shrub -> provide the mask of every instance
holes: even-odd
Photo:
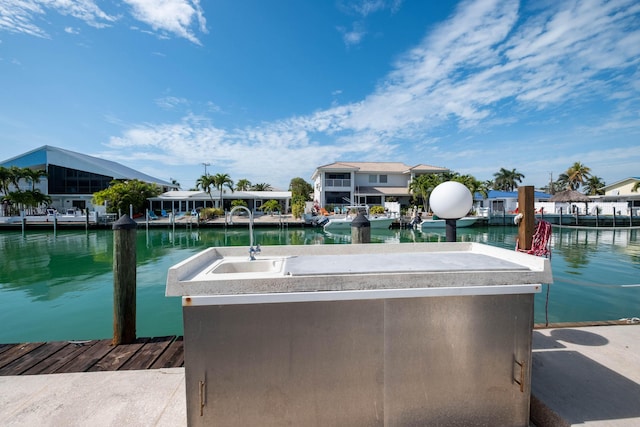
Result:
[[[204,208],[200,210],[200,218],[205,219],[214,219],[219,216],[221,216],[225,213],[219,208]]]
[[[385,213],[385,209],[383,206],[375,205],[377,206],[372,206],[369,211],[370,213],[371,214],[376,215],[383,214]]]

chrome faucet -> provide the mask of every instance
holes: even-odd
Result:
[[[249,249],[249,254],[250,260],[255,260],[255,254],[260,253],[261,251],[260,245],[258,243],[255,248],[252,245]]]
[[[249,230],[250,240],[249,257],[251,261],[255,260],[255,254],[261,252],[259,243],[254,249],[253,219],[253,215],[251,211],[247,207],[243,206],[236,206],[231,209],[229,213],[230,219],[230,224],[233,224],[233,218],[232,216],[235,211],[239,209],[244,209],[248,213],[249,217]]]

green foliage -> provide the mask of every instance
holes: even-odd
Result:
[[[294,178],[290,181],[289,190],[292,194],[292,200],[302,199],[302,201],[311,201],[313,196],[313,186],[304,180],[303,178],[298,177]]]
[[[369,210],[369,213],[375,215],[385,214],[385,209],[383,206],[377,205],[376,206],[372,206]]]
[[[48,195],[44,194],[34,186],[40,182],[40,178],[48,176],[44,170],[35,170],[27,167],[21,168],[14,166],[8,168],[0,166],[0,190],[3,194],[2,200],[7,200],[12,203],[12,209],[31,208],[51,203],[51,199]],[[23,180],[30,184],[30,190],[20,190],[20,181]],[[15,191],[11,191],[11,186],[15,187]]]
[[[305,208],[305,201],[301,200],[297,200],[297,201],[292,202],[292,214],[294,218],[299,219],[303,216]]]
[[[214,219],[223,215],[224,213],[222,209],[220,208],[204,208],[200,210],[200,218],[203,219]]]
[[[232,207],[241,206],[247,207],[248,206],[246,201],[241,199],[237,199],[230,202]]]
[[[280,203],[276,200],[271,199],[263,204],[261,205],[259,209],[266,213],[271,213],[271,214],[275,211],[281,211]]]
[[[409,188],[414,197],[414,201],[418,202],[422,201],[424,205],[428,205],[429,196],[435,187],[441,183],[446,181],[453,175],[449,174],[446,178],[443,174],[427,174],[425,175],[420,175],[414,178],[411,182]]]
[[[521,173],[517,172],[516,169],[508,170],[504,168],[501,168],[500,171],[494,174],[494,190],[510,191],[514,191],[514,189],[518,188],[518,183],[521,183],[525,176]]]
[[[238,191],[249,191],[252,185],[251,182],[247,179],[241,179],[236,183],[235,190]]]
[[[148,198],[155,197],[161,193],[161,187],[135,179],[126,181],[112,181],[110,185],[107,189],[94,193],[93,198],[93,204],[102,204],[107,203],[107,212],[116,213],[119,211],[128,213],[130,204],[132,205],[134,214],[143,212]]]
[[[252,191],[272,191],[272,189],[273,189],[271,185],[267,183],[256,183],[258,184],[254,184],[251,188]]]

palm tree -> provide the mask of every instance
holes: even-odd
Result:
[[[605,182],[600,177],[594,176],[590,176],[587,180],[585,186],[585,194],[590,195],[603,195],[604,193]]]
[[[430,194],[436,186],[444,181],[442,175],[436,174],[426,174],[424,175],[420,175],[411,180],[409,187],[410,192],[414,195],[414,199],[418,200],[422,199],[425,210],[428,210],[428,202]]]
[[[211,194],[212,186],[214,186],[213,177],[207,174],[202,176],[196,180],[196,188],[200,188],[208,194],[210,198],[212,203],[212,207],[214,207],[215,203]]]
[[[262,206],[258,209],[261,209],[263,212],[268,213],[272,215],[274,211],[280,211],[281,207],[280,208],[280,203],[276,200],[270,200],[262,204]]]
[[[640,188],[640,181],[639,181],[637,182],[636,182],[632,188],[631,192],[637,192]]]
[[[17,190],[19,190],[19,186],[20,180],[24,179],[26,177],[25,170],[29,168],[20,168],[16,166],[11,166],[9,170],[10,170],[10,180]]]
[[[40,178],[46,177],[47,175],[46,171],[42,170],[36,170],[28,168],[23,168],[23,178],[31,183],[31,192],[35,191],[35,185],[41,181]]]
[[[565,173],[567,177],[567,189],[576,190],[587,182],[587,179],[591,176],[591,172],[590,168],[586,166],[579,162],[575,162]]]
[[[238,191],[246,191],[250,190],[252,185],[250,181],[247,179],[241,179],[236,183],[235,190]]]
[[[229,175],[227,174],[218,173],[212,177],[212,183],[216,189],[218,189],[220,196],[220,206],[224,211],[223,196],[223,187],[227,187],[233,194],[234,188],[234,183],[231,179]]]
[[[515,188],[518,188],[518,183],[521,183],[525,176],[521,173],[517,172],[516,169],[508,170],[504,168],[501,168],[500,171],[494,174],[494,189],[498,190],[507,191],[514,191]]]
[[[6,196],[8,196],[9,192],[9,186],[11,183],[11,173],[10,169],[2,166],[0,166],[0,191]]]
[[[478,193],[482,195],[485,199],[488,195],[488,191],[489,187],[486,182],[479,181],[474,177],[470,175],[462,175],[453,180],[463,184],[469,189],[473,197],[475,198],[475,194]]]
[[[266,183],[259,183],[252,186],[252,190],[257,191],[272,191],[272,187],[270,184]]]

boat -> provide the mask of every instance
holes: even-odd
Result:
[[[356,212],[362,212],[369,221],[371,229],[389,229],[395,220],[394,217],[387,215],[370,215],[368,206],[348,206],[346,209],[347,214],[343,216],[338,216],[324,217],[327,218],[318,224],[323,226],[324,230],[328,232],[347,231],[351,229],[352,222],[357,216]]]
[[[432,217],[428,219],[425,219],[420,223],[417,226],[421,231],[425,229],[440,228],[446,228],[446,219],[433,219]],[[464,217],[456,220],[456,227],[460,228],[472,226],[477,221],[478,217]]]

